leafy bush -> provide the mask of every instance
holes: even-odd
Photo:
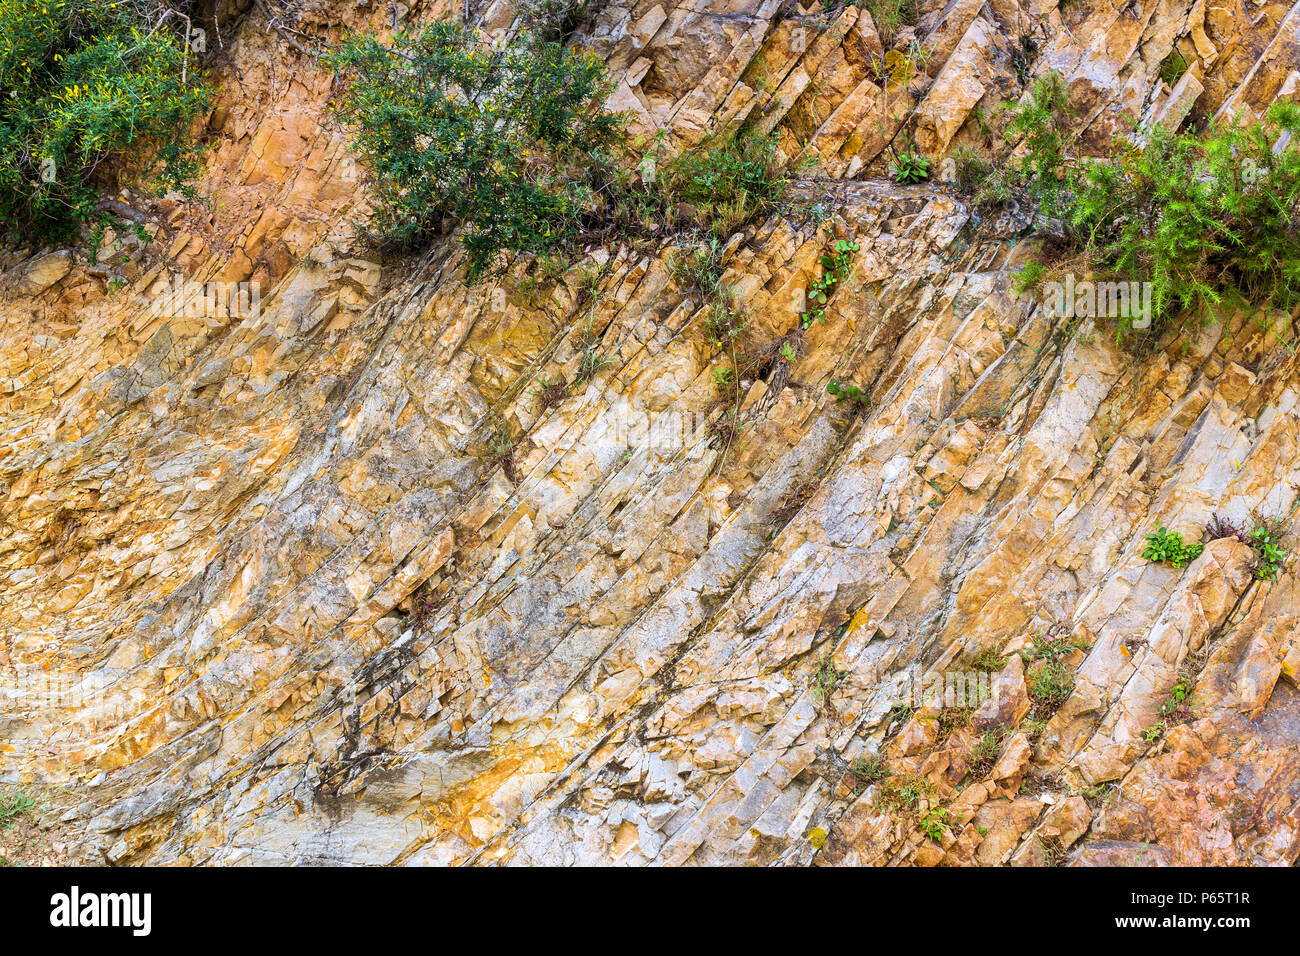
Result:
[[[476,31],[456,22],[437,22],[416,35],[398,32],[389,48],[371,36],[350,34],[325,57],[345,86],[332,108],[353,134],[353,143],[373,173],[378,208],[374,222],[383,243],[413,247],[439,231],[444,217],[463,225],[471,283],[500,268],[502,251],[555,252],[576,239],[593,201],[590,176],[621,137],[621,120],[601,107],[610,87],[603,65],[592,55],[569,50],[531,34],[498,49],[487,46]]]
[[[186,20],[157,0],[49,0],[0,0],[0,151],[0,214],[13,238],[28,236],[39,241],[62,241],[99,212],[101,195],[127,177],[127,168],[156,186],[192,193],[186,183],[196,172],[195,150],[188,133],[193,120],[208,109],[212,93],[187,46]]]
[[[1200,543],[1186,544],[1179,532],[1169,530],[1161,524],[1156,531],[1147,535],[1147,544],[1143,552],[1143,558],[1150,561],[1170,564],[1177,568],[1183,568],[1202,553],[1204,545]]]

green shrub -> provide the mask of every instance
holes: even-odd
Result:
[[[473,29],[452,21],[427,25],[418,35],[398,32],[389,48],[372,36],[350,34],[325,57],[345,87],[331,105],[353,136],[353,144],[371,170],[378,207],[374,224],[383,243],[413,247],[437,232],[444,217],[464,226],[462,242],[468,254],[471,283],[500,269],[503,251],[555,253],[577,239],[583,216],[593,208],[591,177],[621,136],[621,120],[601,107],[610,85],[600,60],[528,34],[504,47],[490,48]]]
[[[1161,524],[1156,531],[1147,535],[1147,544],[1143,552],[1143,558],[1150,561],[1165,563],[1177,568],[1183,568],[1202,553],[1204,545],[1200,543],[1188,544],[1184,543],[1181,533],[1169,530]]]
[[[1018,192],[1045,216],[1059,216],[1066,207],[1065,199],[1067,158],[1066,148],[1072,137],[1071,125],[1075,113],[1069,102],[1064,81],[1059,73],[1052,71],[1034,81],[1022,104],[1012,109],[1012,115],[1003,136],[1010,144],[1023,140],[1023,153],[1018,159],[1009,161],[988,180],[979,197],[985,201],[1001,202]]]
[[[774,135],[760,136],[740,130],[722,134],[669,161],[664,170],[663,185],[672,197],[690,206],[699,225],[714,235],[724,239],[760,214],[772,211],[787,193],[791,182],[776,154],[777,139]]]
[[[1068,219],[1078,244],[1095,257],[1104,271],[1126,278],[1150,281],[1153,313],[1160,318],[1179,308],[1203,310],[1223,301],[1292,310],[1300,299],[1300,104],[1279,103],[1270,108],[1264,123],[1221,125],[1203,137],[1153,128],[1145,149],[1129,151],[1118,159],[1086,162],[1070,182],[1074,202]],[[1273,143],[1286,134],[1291,143],[1274,153]]]
[[[1213,307],[1223,304],[1292,311],[1300,302],[1300,104],[1275,102],[1262,122],[1219,124],[1203,134],[1152,128],[1143,147],[1126,146],[1113,158],[1075,159],[1069,155],[1071,110],[1060,75],[1053,73],[1038,79],[1006,129],[1010,143],[1023,139],[1021,154],[987,179],[976,197],[981,206],[999,206],[1015,198],[1028,202],[1041,218],[1059,221],[1061,236],[1054,244],[1057,254],[1076,257],[1100,280],[1149,282],[1154,330],[1168,327],[1169,318],[1186,309],[1207,319]],[[1119,316],[1122,332],[1131,320]]]
[[[12,238],[30,237],[38,241],[62,241],[99,214],[101,196],[131,179],[193,195],[186,183],[196,173],[196,153],[188,132],[194,119],[208,109],[212,93],[187,45],[186,20],[156,0],[48,0],[0,0],[0,199],[0,216]]]

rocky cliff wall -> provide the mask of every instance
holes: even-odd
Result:
[[[220,5],[219,104],[208,121],[207,206],[153,206],[153,245],[115,237],[92,262],[83,250],[8,249],[3,255],[0,498],[0,779],[41,787],[72,857],[116,863],[1287,864],[1300,857],[1299,595],[1291,561],[1276,582],[1255,581],[1247,545],[1218,539],[1185,570],[1143,561],[1144,535],[1161,523],[1195,536],[1210,515],[1290,514],[1297,496],[1299,375],[1288,323],[1244,314],[1136,357],[1111,346],[1109,328],[1062,321],[1011,289],[1025,224],[1014,215],[978,224],[958,191],[939,183],[901,188],[882,178],[890,144],[905,127],[929,155],[985,145],[997,104],[1023,94],[1014,51],[1035,37],[1034,72],[1062,71],[1088,142],[1101,151],[1129,120],[1259,113],[1300,80],[1300,7],[1274,3],[928,1],[891,49],[918,37],[932,53],[906,88],[872,69],[884,46],[867,10],[750,2],[605,4],[575,38],[605,56],[619,85],[611,102],[680,148],[740,119],[779,131],[785,156],[815,160],[796,190],[832,214],[827,229],[796,213],[759,222],[728,242],[727,279],[741,289],[755,339],[773,344],[798,328],[797,302],[834,237],[860,244],[858,268],[779,372],[745,383],[739,435],[725,455],[712,424],[720,413],[699,297],[673,280],[669,240],[588,250],[585,282],[519,260],[501,282],[467,289],[456,245],[386,263],[355,238],[365,180],[327,114],[330,86],[302,39],[465,12],[459,4],[296,4]],[[156,288],[178,280],[258,283],[260,309],[159,315]],[[893,706],[917,679],[991,667],[991,698],[973,712]],[[1031,699],[1021,656],[1037,640],[1050,645],[1070,688],[1056,710]],[[547,383],[573,382],[588,340],[611,362],[555,405],[539,398]],[[502,0],[466,8],[476,24],[508,32],[514,11]],[[1156,71],[1175,43],[1191,65],[1171,91]],[[1160,712],[1180,685],[1195,689],[1175,719]],[[828,395],[829,381],[859,385],[866,402]],[[987,728],[1004,738],[988,760],[973,757]]]

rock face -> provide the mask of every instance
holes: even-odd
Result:
[[[943,185],[900,187],[879,178],[904,124],[931,155],[984,142],[983,118],[1024,91],[1013,52],[1030,35],[1036,71],[1062,71],[1087,140],[1102,148],[1134,118],[1258,114],[1300,78],[1300,5],[1253,4],[1251,14],[1198,2],[929,3],[890,48],[917,37],[930,52],[907,83],[872,70],[883,42],[867,8],[794,11],[772,0],[689,5],[610,0],[576,38],[606,58],[634,124],[684,146],[741,119],[779,132],[784,155],[818,163],[799,191],[832,214],[825,230],[795,215],[756,223],[729,243],[728,280],[742,291],[752,334],[772,342],[799,326],[796,304],[834,237],[857,240],[861,258],[784,374],[746,383],[739,436],[724,456],[711,424],[720,414],[700,302],[672,279],[668,244],[590,250],[594,292],[519,260],[499,284],[468,288],[455,244],[385,267],[353,237],[351,220],[367,213],[359,171],[325,112],[330,81],[249,9],[231,10],[204,192],[221,201],[208,209],[162,205],[151,253],[118,238],[100,258],[36,249],[3,253],[0,496],[0,782],[58,786],[60,814],[95,859],[116,863],[685,864],[1293,864],[1300,855],[1300,620],[1293,559],[1274,582],[1255,580],[1250,547],[1218,539],[1184,570],[1142,560],[1144,535],[1162,523],[1194,539],[1210,516],[1291,515],[1300,479],[1299,374],[1289,319],[1241,314],[1137,359],[1112,347],[1107,328],[1070,327],[1010,288],[1022,252],[1015,222],[975,224],[963,199]],[[257,287],[257,308],[158,310],[158,291],[177,281]],[[987,701],[901,700],[905,688],[951,672],[990,687]],[[359,25],[369,6],[333,2],[297,18],[302,36]],[[555,403],[540,400],[545,383],[572,382],[590,337],[610,364]],[[508,31],[514,14],[502,0],[468,8],[476,23]],[[1169,90],[1156,68],[1177,45],[1193,79]],[[835,401],[828,381],[858,384],[868,401]],[[410,20],[449,15],[436,2],[408,10]]]

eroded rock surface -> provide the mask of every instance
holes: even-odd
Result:
[[[0,491],[0,780],[69,785],[59,812],[98,859],[121,863],[1284,864],[1300,858],[1300,637],[1293,561],[1274,583],[1255,580],[1248,546],[1220,539],[1184,570],[1142,560],[1143,536],[1161,523],[1195,538],[1210,515],[1291,514],[1300,478],[1299,375],[1286,316],[1270,329],[1245,313],[1138,359],[1111,346],[1107,328],[1071,327],[1011,290],[1024,222],[975,223],[963,198],[943,184],[899,188],[881,177],[897,134],[914,115],[917,146],[935,156],[986,141],[983,119],[1024,91],[1011,57],[1023,34],[1037,37],[1036,71],[1061,70],[1088,142],[1102,151],[1131,118],[1257,114],[1298,87],[1300,6],[1263,2],[1242,10],[1191,2],[923,4],[914,36],[933,52],[907,86],[872,69],[884,46],[866,8],[795,9],[771,0],[699,5],[612,0],[576,38],[606,56],[635,128],[668,130],[677,149],[742,119],[779,132],[785,156],[816,160],[798,191],[831,214],[827,230],[798,215],[771,217],[732,239],[726,279],[740,287],[753,334],[770,343],[798,327],[796,303],[833,238],[855,239],[861,260],[785,373],[746,383],[740,437],[724,456],[711,424],[721,413],[698,299],[672,279],[671,242],[590,250],[595,292],[520,260],[499,284],[468,288],[455,244],[385,266],[355,238],[350,220],[366,214],[362,175],[326,114],[330,82],[246,5],[231,3],[204,189],[216,207],[161,206],[152,254],[116,237],[94,263],[81,252],[12,249],[3,255]],[[992,655],[994,696],[967,726],[948,708],[895,709],[902,687],[930,672],[969,671]],[[176,278],[265,288],[255,314],[157,315],[151,290]],[[1033,703],[1035,638],[1054,642],[1069,688],[1057,708]],[[322,35],[394,15],[351,3],[298,12],[297,30]],[[553,406],[538,399],[544,383],[574,382],[589,332],[610,364]],[[510,30],[511,7],[501,0],[470,9],[486,28]],[[1176,43],[1191,65],[1173,91],[1156,74]],[[858,384],[869,401],[835,401],[828,381]],[[1180,684],[1193,688],[1188,706],[1167,717],[1162,710]],[[413,4],[409,20],[448,15],[447,4]],[[942,810],[942,837],[927,836],[921,821]],[[987,731],[1000,733],[995,754],[975,756]]]

